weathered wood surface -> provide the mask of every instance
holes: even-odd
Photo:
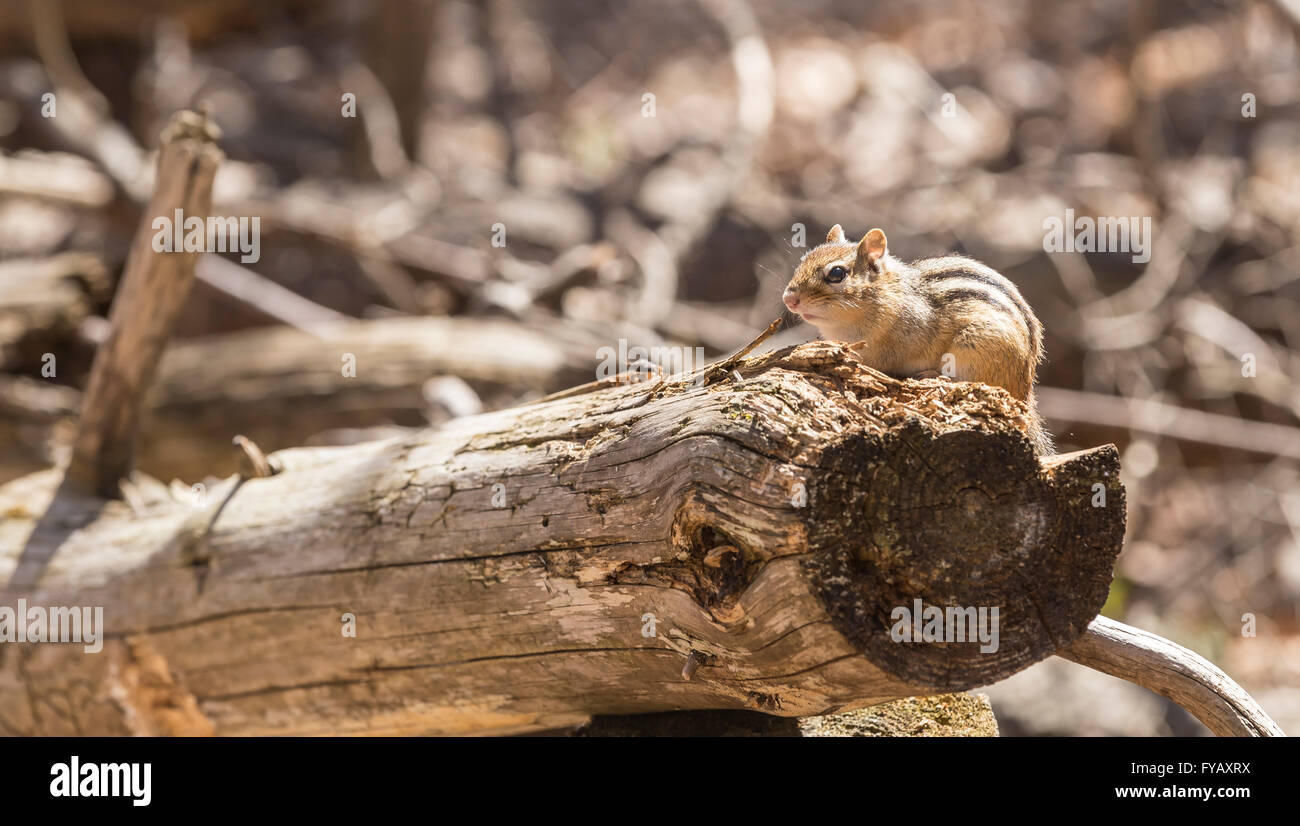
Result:
[[[54,470],[0,487],[0,582],[8,583],[2,604],[103,605],[108,637],[103,653],[90,655],[76,645],[0,646],[0,723],[8,733],[185,733],[260,734],[522,732],[574,725],[591,715],[721,707],[807,717],[899,697],[965,689],[1003,678],[1078,638],[1103,603],[1124,532],[1124,501],[1116,451],[1109,446],[1040,463],[1023,435],[1023,409],[997,389],[938,380],[897,382],[860,365],[839,345],[820,342],[745,360],[738,379],[702,387],[678,381],[625,386],[465,419],[409,437],[343,448],[287,450],[272,457],[281,473],[244,482],[205,539],[203,533],[233,479],[197,507],[163,497],[142,507],[81,497],[60,487]],[[889,640],[890,612],[918,597],[928,605],[1000,607],[1000,648],[981,655],[978,643],[902,645]],[[357,637],[341,635],[342,614],[356,615]],[[689,681],[681,673],[691,651],[700,664]],[[1093,507],[1095,483],[1107,490],[1106,507]],[[655,636],[643,636],[648,614],[656,618]]]
[[[98,350],[87,385],[67,479],[72,483],[105,496],[116,496],[120,480],[132,470],[135,440],[145,388],[149,387],[177,316],[193,281],[198,251],[157,251],[153,245],[159,229],[152,223],[159,218],[177,221],[177,238],[191,221],[206,222],[211,210],[213,180],[224,155],[216,146],[217,131],[205,116],[178,111],[164,131],[158,157],[155,189],[132,241],[120,286],[110,313],[111,333]]]

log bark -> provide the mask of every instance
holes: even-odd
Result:
[[[742,361],[735,376],[704,387],[682,378],[612,388],[467,419],[409,437],[343,448],[287,450],[273,456],[279,474],[211,490],[202,508],[164,498],[135,506],[78,495],[51,470],[0,487],[0,580],[8,583],[2,604],[103,606],[108,635],[103,652],[88,656],[80,645],[0,645],[0,720],[11,734],[207,733],[256,734],[525,732],[575,725],[591,715],[691,709],[748,709],[788,716],[820,715],[901,697],[961,690],[999,680],[1077,640],[1104,601],[1124,531],[1124,493],[1113,446],[1039,461],[1024,435],[1025,409],[999,389],[937,380],[896,382],[862,365],[841,345],[818,342]],[[927,606],[999,607],[998,650],[981,654],[979,642],[899,643],[891,640],[892,611],[919,599]],[[356,617],[356,637],[343,636],[343,614]]]

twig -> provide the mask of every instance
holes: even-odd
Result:
[[[178,112],[164,130],[157,168],[157,185],[132,242],[121,285],[109,315],[113,331],[96,355],[84,397],[81,420],[67,477],[70,482],[109,498],[118,495],[118,482],[131,471],[133,443],[143,400],[177,315],[193,281],[198,254],[191,252],[154,252],[154,216],[173,216],[179,208],[184,216],[206,219],[211,209],[212,183],[223,156],[215,144],[215,127],[204,118],[191,112]]]
[[[73,51],[63,15],[62,0],[29,0],[28,7],[36,50],[52,82],[60,92],[70,92],[79,96],[88,107],[101,117],[106,116],[110,109],[107,99],[91,84],[82,71]]]
[[[199,260],[196,273],[198,280],[228,296],[280,322],[317,335],[320,325],[349,320],[349,317],[315,303],[244,267],[214,254],[203,254]]]
[[[190,527],[190,535],[182,544],[180,554],[185,563],[196,569],[196,591],[202,593],[211,561],[209,545],[214,526],[224,510],[248,479],[269,477],[276,472],[260,448],[253,441],[242,435],[236,435],[231,442],[243,451],[246,460],[243,464],[230,490],[212,510],[200,533],[194,533],[194,527]]]
[[[1134,683],[1168,698],[1193,715],[1218,736],[1285,736],[1284,732],[1240,686],[1205,658],[1162,637],[1098,615],[1090,624],[1085,634],[1069,646],[1056,652],[1058,656]]]
[[[115,193],[112,181],[84,161],[69,162],[40,154],[29,154],[17,156],[0,156],[0,194],[34,197],[89,208],[102,208],[111,203]]]
[[[1147,400],[1134,400],[1100,394],[1055,388],[1041,387],[1035,391],[1041,413],[1047,418],[1071,422],[1080,422],[1120,428],[1201,443],[1271,455],[1300,458],[1300,429],[1276,424],[1240,419]]]
[[[363,102],[360,107],[361,119],[372,165],[381,178],[395,180],[406,174],[410,166],[410,161],[403,146],[400,119],[396,108],[384,85],[374,73],[362,63],[354,62],[345,67],[341,73],[341,80],[345,89],[356,94],[358,100]]]
[[[244,453],[250,467],[252,477],[259,478],[265,478],[274,474],[274,470],[265,455],[255,442],[242,435],[236,435],[231,442],[240,448]],[[241,476],[248,475],[241,472]]]
[[[665,381],[663,369],[652,362],[643,360],[631,366],[630,370],[615,375],[562,390],[528,402],[527,405],[541,404],[572,397],[612,387],[617,387],[645,383],[653,376],[655,389]]]
[[[712,365],[708,369],[703,383],[708,384],[733,371],[742,359],[777,332],[782,324],[784,317],[778,317],[762,332],[749,343],[727,358]]]
[[[41,120],[53,128],[62,139],[82,153],[95,159],[123,190],[134,200],[143,201],[148,196],[147,167],[144,151],[125,128],[109,117],[110,108],[105,98],[82,73],[73,53],[62,12],[61,0],[30,0],[29,8],[36,50],[47,75],[57,94],[58,116]]]

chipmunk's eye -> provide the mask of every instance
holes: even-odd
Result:
[[[842,282],[848,274],[847,268],[841,266],[835,266],[828,271],[825,275],[825,282],[834,284]]]

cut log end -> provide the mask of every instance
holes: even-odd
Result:
[[[990,435],[964,430],[941,432],[929,421],[917,417],[879,438],[855,434],[826,450],[809,496],[807,572],[835,627],[876,665],[909,684],[947,691],[969,689],[1005,678],[1079,637],[1104,603],[1124,529],[1124,496],[1116,448],[1108,446],[1039,461],[1026,437],[1012,433]],[[995,634],[977,635],[977,621]],[[931,635],[942,626],[942,642]]]
[[[958,691],[997,682],[1078,639],[1105,602],[1125,529],[1125,502],[1117,449],[1111,445],[1064,455],[1037,456],[1016,402],[996,388],[938,381],[895,381],[861,365],[836,344],[819,342],[749,360],[742,369],[745,390],[733,413],[740,421],[777,395],[794,410],[828,411],[827,400],[850,403],[841,432],[783,457],[794,461],[793,481],[807,486],[789,502],[797,526],[791,534],[806,582],[788,586],[808,590],[819,600],[836,633],[899,684],[926,691]],[[665,586],[687,591],[715,623],[741,627],[764,567],[780,556],[768,537],[748,538],[744,520],[730,518],[731,505],[690,486],[676,508],[671,537],[673,559],[650,565],[624,564],[610,579],[616,584]],[[779,453],[806,438],[784,430],[786,422],[757,415],[746,437]],[[792,373],[824,395],[796,399],[782,395]],[[773,383],[765,386],[746,381],[755,376]]]

